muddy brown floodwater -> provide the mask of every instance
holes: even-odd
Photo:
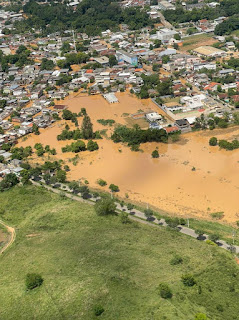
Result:
[[[215,136],[219,139],[231,139],[239,136],[239,128],[234,127],[229,129],[190,133],[182,136],[180,142],[172,144],[152,143],[141,145],[142,152],[133,152],[127,147],[120,144],[115,144],[109,139],[98,140],[99,150],[92,152],[83,152],[79,154],[79,160],[76,166],[67,161],[76,155],[69,153],[61,154],[61,147],[71,142],[67,141],[57,141],[56,137],[64,127],[65,121],[60,121],[52,127],[41,131],[40,136],[30,135],[26,141],[18,143],[23,146],[34,145],[37,141],[56,148],[57,154],[53,159],[62,159],[70,166],[71,170],[68,175],[68,179],[87,179],[92,187],[98,187],[96,180],[101,178],[120,187],[120,196],[124,197],[127,192],[130,200],[147,203],[170,213],[190,217],[210,218],[210,212],[224,211],[224,222],[233,222],[239,219],[239,150],[229,151],[221,150],[217,147],[210,147],[207,142],[211,136]],[[79,112],[81,107],[85,107],[92,120],[95,130],[101,130],[107,128],[97,123],[97,119],[113,119],[118,123],[126,123],[125,113],[134,113],[141,109],[147,109],[158,110],[150,100],[141,101],[131,96],[127,93],[116,94],[121,103],[109,105],[101,96],[87,96],[70,97],[64,101],[71,111]],[[151,159],[151,152],[157,147],[160,154],[160,159]],[[35,162],[44,161],[37,158]],[[108,136],[110,133],[108,128]]]

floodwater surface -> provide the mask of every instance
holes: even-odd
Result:
[[[68,178],[74,180],[87,179],[91,187],[99,187],[96,182],[99,178],[106,180],[108,184],[114,183],[120,187],[119,196],[125,197],[126,192],[129,196],[129,200],[145,203],[161,209],[170,213],[190,217],[210,218],[210,213],[222,211],[224,215],[224,222],[234,222],[239,219],[239,180],[239,150],[230,151],[220,150],[218,146],[212,148],[208,143],[210,137],[215,136],[219,139],[226,139],[230,140],[239,136],[239,127],[209,131],[189,133],[181,136],[180,142],[167,144],[157,143],[149,143],[141,145],[142,152],[132,152],[127,146],[113,143],[108,137],[97,141],[100,149],[93,152],[86,151],[79,154],[79,158],[76,165],[68,161],[76,155],[69,152],[62,154],[61,148],[72,141],[57,141],[56,136],[63,130],[66,121],[59,121],[51,128],[44,129],[39,136],[29,135],[29,139],[19,144],[25,146],[30,145],[34,146],[35,142],[40,142],[44,145],[48,144],[57,149],[57,155],[50,159],[62,159],[70,166],[71,170],[68,174]],[[98,123],[96,119],[113,119],[118,123],[126,124],[125,113],[133,114],[140,110],[152,109],[156,112],[157,108],[150,100],[142,101],[132,97],[126,93],[116,94],[120,102],[116,104],[108,104],[101,96],[81,96],[64,100],[71,111],[79,112],[81,108],[85,107],[92,120],[95,130],[109,129],[106,134],[110,136],[111,129]],[[151,152],[157,148],[161,156],[157,159],[152,159]],[[40,163],[46,159],[35,158],[34,161]],[[107,190],[108,186],[101,189]]]

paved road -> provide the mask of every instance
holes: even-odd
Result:
[[[167,225],[164,218],[159,220],[155,217],[154,216],[148,220],[146,218],[144,213],[134,208],[133,210],[129,211],[126,206],[122,206],[118,203],[116,201],[117,210],[119,211],[123,211],[129,213],[129,217],[133,220],[145,224],[156,227],[160,225],[166,227]],[[32,181],[33,184],[38,186],[42,186],[51,191],[55,193],[60,194],[64,193],[66,197],[81,202],[87,203],[91,205],[95,205],[96,198],[91,198],[91,200],[85,200],[83,199],[79,196],[67,193],[66,191],[70,192],[70,189],[65,185],[61,184],[61,187],[66,187],[63,189],[59,189],[53,188],[45,184],[41,185],[41,184],[35,181]],[[194,238],[198,238],[198,236],[193,229],[180,225],[179,227],[178,225],[179,232]],[[226,250],[231,250],[232,247],[224,241],[222,240],[218,240],[217,243],[218,246]],[[201,238],[202,241],[206,241],[209,237],[205,233]],[[239,246],[233,246],[235,253],[239,253]]]

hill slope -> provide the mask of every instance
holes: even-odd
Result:
[[[2,219],[17,228],[17,239],[10,249],[0,257],[0,272],[1,276],[0,289],[0,320],[21,319],[95,319],[94,306],[101,303],[105,310],[100,319],[133,319],[143,320],[147,319],[192,320],[197,312],[203,312],[211,319],[237,319],[239,312],[238,298],[239,286],[239,268],[229,254],[215,247],[162,228],[155,228],[137,223],[123,225],[117,216],[105,217],[97,217],[92,206],[63,199],[40,188],[32,187],[17,187],[0,195],[0,204],[7,210]],[[28,272],[39,272],[44,278],[43,286],[28,293],[25,289],[25,277]],[[165,301],[159,296],[157,288],[160,282],[167,282],[173,291],[173,298]],[[181,281],[181,276],[189,272],[195,276],[198,284],[193,287],[185,287]],[[170,262],[176,253],[183,258],[183,264],[171,265]]]

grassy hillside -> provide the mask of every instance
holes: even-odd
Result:
[[[239,295],[239,268],[229,253],[173,231],[169,231],[164,228],[155,228],[137,223],[123,225],[117,216],[105,217],[97,217],[92,206],[67,200],[36,187],[15,187],[14,189],[0,194],[0,205],[7,210],[2,219],[17,228],[17,239],[11,248],[0,257],[0,320],[23,319],[79,319],[90,320],[98,318],[94,315],[94,305],[101,304],[105,310],[99,319],[126,320],[167,320],[193,320],[197,312],[206,313],[211,320],[224,319],[238,319],[239,309],[238,299]],[[25,277],[28,272],[37,272],[43,276],[44,282],[42,286],[29,292],[25,290]],[[158,293],[158,284],[165,281],[172,288],[173,296],[170,300],[163,300]],[[181,276],[186,273],[192,273],[198,282],[194,287],[185,287],[181,281]],[[170,262],[176,253],[183,258],[183,264],[171,265]]]

